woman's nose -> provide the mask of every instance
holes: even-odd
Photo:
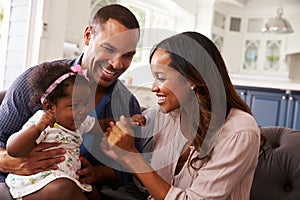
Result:
[[[152,85],[151,90],[151,92],[158,92],[159,90],[159,89],[158,85],[154,82]]]

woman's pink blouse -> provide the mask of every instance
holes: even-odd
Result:
[[[171,185],[171,187],[165,198],[166,200],[187,199],[193,200],[210,199],[226,199],[245,200],[249,199],[251,186],[258,159],[260,140],[260,130],[254,118],[249,114],[237,109],[232,108],[219,135],[215,141],[214,147],[210,154],[210,159],[198,160],[194,165],[198,170],[188,167],[187,161],[179,173],[175,176],[175,170],[179,156],[187,143],[187,139],[182,134],[180,128],[180,113],[178,110],[168,114],[164,114],[159,111],[155,112],[155,118],[154,133],[153,154],[151,160],[151,165],[155,171]],[[198,156],[199,153],[191,146],[191,150],[188,160]],[[153,199],[150,195],[149,199]]]

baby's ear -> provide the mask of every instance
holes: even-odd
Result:
[[[51,114],[55,114],[56,107],[54,103],[50,101],[46,100],[45,100],[43,104],[43,108],[46,112]]]

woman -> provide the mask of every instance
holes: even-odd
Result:
[[[245,102],[238,96],[231,82],[224,62],[215,45],[206,37],[196,32],[185,32],[163,40],[153,49],[150,56],[151,69],[155,79],[151,89],[158,96],[159,110],[151,110],[144,112],[149,123],[143,130],[148,133],[152,129],[153,141],[153,150],[150,165],[134,147],[133,132],[129,122],[123,117],[115,124],[111,123],[111,127],[106,132],[107,139],[103,139],[101,145],[106,154],[116,159],[136,176],[150,194],[150,198],[158,200],[163,199],[231,199],[242,200],[249,199],[251,186],[256,165],[257,165],[260,142],[260,132],[257,124]]]

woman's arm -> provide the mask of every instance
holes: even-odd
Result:
[[[124,162],[125,164],[130,170],[142,183],[147,190],[155,200],[164,200],[171,187],[172,186],[163,179],[152,169],[139,152],[137,152],[135,156],[128,157],[126,158],[125,156]]]
[[[154,171],[144,159],[135,147],[134,142],[133,131],[130,123],[125,117],[121,117],[119,121],[115,125],[111,122],[111,126],[105,134],[107,137],[102,138],[101,147],[106,154],[116,160],[122,164],[141,181],[151,195],[157,200],[164,199],[166,196],[171,186]]]
[[[107,137],[103,139],[101,146],[104,152],[109,156],[113,158],[122,164],[140,180],[154,199],[183,199],[187,198],[196,199],[222,199],[232,195],[238,195],[241,199],[245,199],[249,194],[249,189],[257,161],[259,146],[259,139],[258,135],[251,131],[245,131],[231,132],[229,135],[224,133],[224,137],[219,138],[209,162],[196,171],[195,178],[191,177],[192,184],[186,188],[182,188],[170,185],[166,182],[154,171],[137,151],[132,144],[132,131],[125,119],[122,119],[114,125],[105,133]],[[186,176],[190,176],[190,172],[185,172]],[[201,163],[206,161],[200,161],[197,165]]]
[[[50,114],[44,113],[37,122],[18,132],[11,135],[8,140],[6,149],[8,154],[13,157],[20,157],[27,156],[27,154],[33,150],[36,146],[37,145],[36,140],[47,126],[52,126],[55,122],[55,118],[54,116]]]

